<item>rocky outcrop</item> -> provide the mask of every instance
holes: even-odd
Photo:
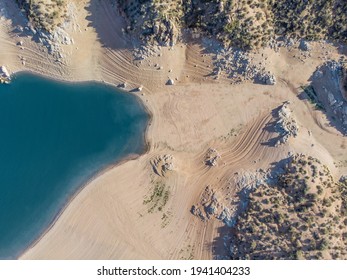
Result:
[[[220,200],[217,195],[215,191],[210,186],[206,186],[204,191],[200,198],[200,201],[198,205],[193,205],[191,209],[191,213],[199,218],[203,221],[209,220],[213,218],[217,219],[223,222],[227,225],[232,226],[232,210],[224,205]]]
[[[180,18],[178,17],[182,12],[182,4],[178,5],[165,3],[161,3],[157,1],[117,1],[120,12],[126,20],[128,25],[125,31],[129,33],[133,34],[143,42],[161,46],[172,46],[176,44],[179,34],[179,26],[181,22]]]
[[[7,66],[1,66],[0,69],[0,83],[9,83],[11,79],[10,74],[6,67]]]
[[[259,73],[258,77],[260,81],[262,81],[264,84],[269,85],[275,85],[276,83],[276,79],[274,75],[269,72],[265,73]]]
[[[263,84],[272,85],[276,84],[276,79],[274,75],[270,72],[265,70],[264,65],[255,62],[253,57],[247,52],[239,49],[231,48],[225,48],[220,45],[214,41],[210,40],[204,39],[204,44],[208,50],[212,53],[216,53],[213,62],[214,65],[213,74],[217,80],[221,75],[224,75],[231,80],[232,83],[240,83],[246,81],[250,81]]]
[[[164,154],[166,155],[161,155],[157,156],[150,161],[152,167],[154,172],[158,175],[163,177],[167,176],[168,172],[173,171],[175,167],[174,162],[175,161],[173,156],[169,154]]]
[[[7,66],[1,66],[0,69],[0,75],[6,78],[10,78],[10,76],[9,72],[6,67]]]
[[[347,134],[347,106],[346,91],[345,89],[347,77],[345,69],[346,66],[340,61],[328,61],[316,70],[312,77],[312,82],[311,86],[314,90],[314,94],[312,94],[309,97],[319,104],[331,119],[331,123],[341,131],[345,134]]]
[[[280,108],[278,111],[278,120],[275,126],[275,128],[279,134],[280,135],[280,139],[276,142],[275,146],[278,146],[285,143],[289,140],[290,137],[297,137],[299,129],[298,125],[291,112],[288,106],[290,104],[289,102],[285,102]]]
[[[235,189],[237,194],[231,194],[234,192],[223,193],[214,189],[211,185],[206,186],[202,194],[201,195],[198,203],[192,206],[191,213],[200,219],[201,221],[206,222],[211,219],[215,219],[219,220],[229,227],[233,227],[236,221],[237,216],[245,210],[247,206],[249,194],[267,181],[269,177],[269,173],[262,171],[255,172],[240,172],[230,178],[227,183],[229,189],[231,186]]]
[[[213,148],[209,148],[205,156],[205,164],[208,166],[216,166],[218,163],[218,161],[221,157],[217,150]]]
[[[347,38],[345,29],[347,2],[342,0],[331,0],[328,5],[326,0],[304,1],[297,0],[293,1],[284,0],[268,1],[244,1],[222,0],[209,1],[203,0],[190,0],[182,1],[172,0],[168,1],[160,0],[134,0],[130,1],[122,0],[112,0],[118,7],[128,24],[126,31],[136,35],[143,41],[165,45],[173,44],[191,32],[193,39],[197,35],[217,39],[225,46],[231,46],[243,49],[254,49],[268,46],[272,47],[275,45],[274,41],[279,37],[287,37],[291,39],[303,38],[307,40],[332,39],[346,42]],[[299,46],[302,51],[307,52],[310,48],[308,41],[302,41]]]
[[[54,31],[50,32],[49,32],[42,30],[38,30],[37,32],[38,40],[41,44],[45,46],[50,54],[56,55],[58,58],[62,58],[61,49],[61,45],[70,45],[74,44],[74,41],[69,35],[63,28],[57,27]]]
[[[17,1],[23,12],[27,18],[26,24],[14,26],[14,32],[20,35],[20,37],[31,37],[33,41],[38,42],[46,48],[49,54],[53,56],[57,62],[64,62],[65,58],[63,51],[62,45],[70,45],[74,44],[73,38],[69,35],[67,31],[70,27],[75,26],[76,22],[75,16],[76,12],[76,6],[72,3],[68,3],[64,0],[40,1],[36,0],[35,1],[21,0],[22,1]],[[18,46],[23,50],[23,41],[18,41]]]

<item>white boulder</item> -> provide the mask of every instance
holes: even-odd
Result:
[[[167,82],[167,85],[174,85],[174,80],[173,79],[169,79]]]

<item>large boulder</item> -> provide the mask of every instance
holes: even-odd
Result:
[[[0,69],[0,76],[4,77],[5,78],[10,78],[10,76],[9,72],[5,66],[1,66]]]
[[[167,85],[174,85],[174,80],[173,79],[169,79],[167,82]]]

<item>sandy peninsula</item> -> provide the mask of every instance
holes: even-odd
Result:
[[[265,170],[291,154],[302,153],[319,159],[327,165],[336,180],[347,173],[346,152],[346,137],[335,127],[330,124],[325,114],[317,109],[307,100],[300,98],[302,87],[306,85],[318,66],[328,60],[337,60],[342,56],[346,56],[346,48],[322,42],[312,43],[310,55],[304,57],[297,48],[264,49],[252,55],[253,63],[260,63],[276,76],[277,83],[273,85],[256,84],[248,81],[232,84],[228,78],[222,75],[217,79],[210,75],[216,55],[207,53],[202,43],[197,39],[170,47],[162,47],[140,62],[133,57],[133,40],[124,34],[125,21],[106,1],[74,0],[69,7],[74,13],[65,29],[74,44],[59,45],[62,57],[58,59],[48,52],[45,46],[32,40],[31,36],[15,31],[18,25],[26,26],[26,20],[12,1],[2,0],[0,6],[0,65],[5,65],[10,72],[30,71],[59,79],[74,81],[97,80],[117,85],[125,83],[125,91],[131,91],[141,86],[143,90],[134,92],[143,102],[153,116],[146,137],[150,148],[144,155],[111,168],[89,183],[73,198],[48,231],[18,258],[23,259],[201,259],[226,258],[229,253],[224,239],[230,229],[224,222],[213,215],[203,219],[193,214],[194,206],[209,198],[206,192],[207,186],[219,199],[220,204],[226,205],[237,198],[238,190],[235,183],[241,175],[248,179],[261,169]],[[278,118],[278,111],[286,101],[299,130],[297,137],[291,137],[284,144],[275,145],[273,141],[278,137],[278,131],[269,128]],[[152,195],[159,190],[163,195]],[[166,85],[171,78],[173,85]]]

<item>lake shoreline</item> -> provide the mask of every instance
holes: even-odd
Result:
[[[145,56],[141,64],[134,57],[134,41],[121,31],[127,27],[122,19],[107,1],[102,1],[98,7],[89,0],[83,0],[76,3],[76,19],[82,30],[66,29],[75,44],[70,46],[62,46],[62,53],[66,59],[61,63],[56,63],[43,47],[27,38],[18,38],[11,30],[15,27],[7,22],[0,22],[0,34],[4,39],[1,43],[0,62],[12,71],[29,70],[52,77],[74,82],[90,80],[105,81],[114,85],[125,83],[130,91],[143,85],[143,92],[135,93],[152,116],[145,133],[149,151],[133,160],[123,162],[97,176],[74,197],[36,243],[21,254],[20,259],[212,259],[227,253],[223,248],[219,229],[223,227],[223,223],[215,220],[202,222],[190,212],[192,206],[199,203],[202,191],[208,184],[223,196],[224,180],[241,170],[255,171],[255,167],[266,170],[271,162],[277,162],[285,158],[289,152],[307,153],[324,161],[329,167],[334,168],[333,162],[342,162],[345,152],[341,147],[344,140],[334,129],[326,125],[324,115],[311,108],[307,102],[298,99],[301,86],[309,84],[310,75],[326,60],[338,60],[341,55],[346,55],[346,49],[323,42],[311,43],[310,56],[293,47],[282,47],[277,50],[267,47],[254,54],[251,58],[255,64],[260,63],[277,78],[276,85],[268,86],[247,82],[235,84],[223,73],[215,79],[211,73],[218,60],[203,39],[189,39],[172,47],[160,47],[160,55]],[[291,109],[301,128],[298,138],[276,149],[260,145],[253,139],[247,138],[247,146],[240,153],[243,157],[235,162],[230,149],[252,126],[257,134],[264,130],[262,117],[287,101],[291,102]],[[172,193],[165,209],[172,213],[166,225],[162,227],[162,212],[148,214],[142,200],[150,192],[153,182],[160,182],[170,187]],[[162,178],[154,174],[151,163],[164,155],[172,155],[175,161],[174,169]],[[214,148],[222,154],[221,164],[206,171],[203,160],[208,148]],[[334,174],[338,176],[347,171],[347,166],[343,166]],[[24,50],[15,45],[22,39]],[[25,57],[26,64],[22,65],[19,55]],[[169,79],[175,81],[173,86],[166,85]],[[266,131],[266,135],[277,137]]]
[[[23,82],[23,77],[30,81],[34,78],[40,80],[42,79],[46,84],[52,83],[59,85],[63,88],[67,86],[82,86],[82,90],[92,82],[93,88],[102,86],[100,90],[102,90],[105,84],[107,92],[106,95],[100,95],[103,96],[108,96],[111,94],[113,100],[118,100],[118,95],[124,97],[120,100],[128,100],[127,102],[131,101],[130,106],[135,106],[135,115],[140,114],[138,116],[140,123],[144,122],[144,126],[138,126],[137,121],[135,122],[137,127],[130,126],[137,130],[142,131],[138,138],[133,140],[136,150],[140,148],[139,154],[136,152],[122,156],[116,155],[115,159],[107,159],[106,163],[111,160],[111,163],[102,164],[101,159],[90,166],[102,166],[98,170],[92,171],[95,167],[91,169],[92,174],[87,176],[89,168],[81,169],[77,173],[81,172],[81,175],[70,177],[62,177],[67,181],[62,184],[69,186],[69,187],[61,193],[58,204],[61,205],[57,211],[51,212],[53,218],[47,225],[43,225],[43,228],[39,229],[37,235],[38,237],[23,248],[18,251],[14,249],[14,255],[8,255],[9,258],[18,258],[37,243],[53,226],[63,211],[67,208],[69,204],[89,183],[109,170],[130,160],[134,160],[149,151],[149,144],[146,138],[146,136],[149,124],[152,118],[152,114],[148,110],[148,109],[143,103],[135,94],[131,94],[131,99],[127,98],[128,93],[121,90],[109,83],[104,83],[96,81],[72,82],[72,83],[49,78],[43,75],[38,75],[32,71],[19,71],[12,74],[12,84],[7,86],[3,85],[6,95],[3,96],[5,101],[17,96],[24,96],[15,92],[12,93],[11,90],[17,90]],[[33,93],[33,99],[41,90],[38,83],[38,92],[34,89],[29,90],[29,95],[23,95],[30,99],[30,93]],[[121,154],[128,150],[134,149],[130,145],[124,148],[127,150],[120,149]],[[73,100],[83,97],[84,92],[80,92],[80,94],[74,97]],[[89,101],[91,95],[90,91],[86,91],[86,97]],[[75,180],[83,182],[77,185],[73,183]],[[63,199],[65,193],[72,193],[68,195],[67,199]],[[61,92],[56,92],[62,97],[64,97],[63,91]],[[102,157],[106,159],[108,156],[106,152]],[[122,104],[129,106],[123,101],[118,101]],[[115,142],[111,147],[115,145],[116,148],[118,142]],[[113,148],[111,149],[115,149],[112,154],[116,153],[117,149]],[[123,111],[127,116],[127,110]],[[13,246],[13,248],[22,246]],[[19,83],[17,86],[17,78]],[[141,119],[145,116],[145,120]],[[51,203],[51,205],[55,205],[55,203]],[[33,225],[33,229],[37,227]],[[54,91],[52,88],[52,94]],[[107,111],[110,111],[110,107]],[[83,176],[82,173],[86,173]],[[52,188],[56,190],[56,187]],[[83,162],[81,166],[83,167]],[[114,133],[109,134],[113,135]]]
[[[52,228],[55,225],[59,218],[68,207],[73,200],[93,181],[107,172],[112,169],[125,163],[129,161],[135,160],[148,153],[150,149],[150,144],[148,140],[147,141],[149,127],[153,118],[153,114],[137,95],[135,93],[129,92],[120,89],[118,90],[126,94],[130,94],[135,95],[139,103],[145,110],[148,115],[148,121],[145,130],[143,134],[144,151],[140,154],[136,155],[129,155],[104,168],[95,174],[89,179],[79,187],[77,187],[77,191],[72,195],[70,197],[63,206],[54,217],[52,221],[47,228],[44,229],[37,239],[35,239],[32,243],[19,253],[18,253],[16,258],[18,259],[42,240],[45,236]],[[93,82],[104,83],[118,89],[119,88],[110,83],[95,80],[91,81],[84,81],[87,82]],[[63,82],[71,83],[75,84],[80,82],[76,81],[65,80]],[[60,82],[58,79],[52,78],[54,81]],[[28,71],[28,72],[36,75],[38,74]],[[16,73],[26,72],[26,71],[20,71]],[[40,76],[45,77],[44,74]]]
[[[129,161],[138,159],[138,158],[142,156],[143,155],[130,155],[120,160],[113,164],[111,164],[107,167],[98,172],[89,179],[83,184],[79,187],[78,187],[76,192],[72,195],[70,197],[63,206],[54,217],[52,221],[49,225],[49,226],[45,228],[41,234],[39,234],[39,237],[35,239],[32,243],[23,250],[18,253],[16,259],[18,259],[23,255],[26,253],[41,241],[45,236],[54,226],[60,217],[68,207],[71,203],[84,189],[86,187],[93,181],[100,176],[101,176],[110,170]]]

